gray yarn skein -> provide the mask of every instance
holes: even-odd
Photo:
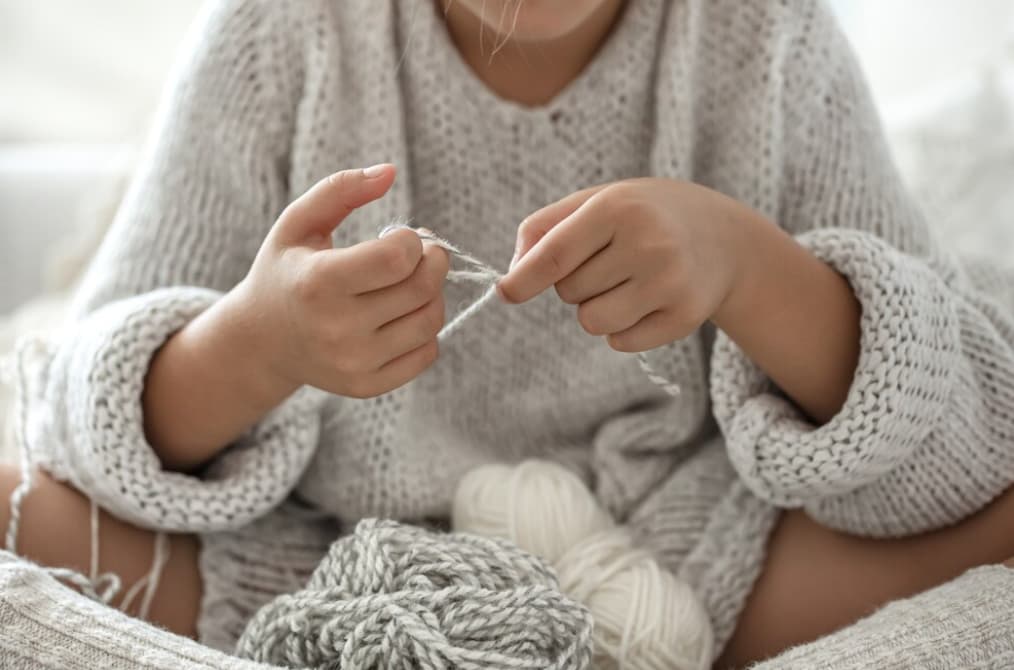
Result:
[[[561,594],[556,577],[545,563],[505,541],[460,533],[440,534],[390,521],[362,520],[353,534],[335,542],[302,591],[278,597],[255,614],[237,644],[238,656],[288,667],[343,670],[515,669],[583,670],[591,664],[593,619],[587,608]]]

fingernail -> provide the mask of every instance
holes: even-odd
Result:
[[[382,175],[388,167],[388,164],[378,164],[366,168],[362,170],[363,176],[368,179],[373,179]]]
[[[509,271],[513,270],[514,266],[515,266],[519,259],[519,256],[517,252],[515,252],[514,256],[513,256],[509,266]]]
[[[377,237],[381,239],[392,233],[396,230],[404,227],[398,224],[392,224],[385,226],[381,231]]]
[[[418,227],[417,230],[420,233],[426,236],[435,237],[435,233],[429,229],[424,227]]]

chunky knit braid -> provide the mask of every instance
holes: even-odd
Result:
[[[397,668],[428,670],[432,668],[581,670],[590,663],[592,619],[588,610],[560,593],[555,576],[543,562],[507,542],[465,534],[438,534],[392,522],[361,521],[353,534],[335,542],[303,591],[279,597],[257,612],[238,643],[238,655],[258,661],[301,668],[344,668],[362,670]]]

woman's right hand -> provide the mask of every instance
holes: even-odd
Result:
[[[383,394],[412,380],[431,365],[438,356],[437,335],[445,322],[442,289],[449,267],[445,250],[423,241],[410,229],[397,229],[382,238],[343,248],[332,248],[331,233],[353,210],[383,196],[394,182],[395,168],[387,164],[372,168],[339,172],[321,181],[285,209],[266,238],[248,274],[230,296],[244,315],[241,320],[266,365],[265,371],[283,388],[310,385],[338,395],[364,398]]]

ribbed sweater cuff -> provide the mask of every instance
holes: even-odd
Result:
[[[848,229],[820,229],[798,237],[800,242],[848,280],[862,306],[860,358],[847,399],[839,413],[823,426],[815,427],[726,334],[720,334],[715,345],[711,378],[715,414],[727,439],[730,458],[741,477],[758,496],[780,506],[799,506],[816,499],[846,493],[878,479],[904,459],[925,440],[946,409],[953,382],[952,373],[961,363],[960,323],[943,281],[920,260],[899,252],[872,234]]]
[[[156,291],[106,305],[79,323],[74,338],[66,338],[49,366],[44,401],[34,403],[28,438],[38,463],[58,477],[67,480],[113,514],[138,525],[170,531],[202,532],[240,527],[278,504],[294,485],[315,449],[318,435],[320,393],[304,389],[294,395],[220,455],[198,477],[165,471],[144,434],[142,395],[147,372],[154,354],[172,335],[217,300],[221,294],[203,289],[179,287]]]

